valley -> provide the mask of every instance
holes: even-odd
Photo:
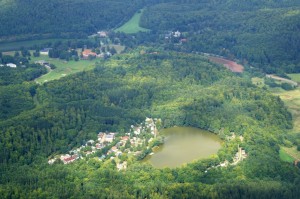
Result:
[[[292,0],[278,1],[273,0],[229,1],[134,0],[44,1],[6,1],[1,3],[0,15],[0,198],[185,198],[298,198],[300,181],[300,141],[299,34],[300,4]]]

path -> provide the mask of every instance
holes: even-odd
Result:
[[[280,81],[288,83],[294,86],[298,86],[298,83],[289,79],[284,78],[273,75],[267,74],[266,77],[274,79]]]
[[[44,76],[49,74],[52,70],[50,66],[48,65],[42,65],[47,69],[47,73],[39,77],[37,77],[34,81],[38,84],[42,84],[38,82],[37,79],[42,78]]]

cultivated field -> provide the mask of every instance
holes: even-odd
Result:
[[[120,27],[114,30],[117,32],[123,32],[128,34],[140,32],[145,32],[150,30],[143,28],[139,26],[140,18],[142,14],[142,11],[138,12],[130,19],[130,20]]]

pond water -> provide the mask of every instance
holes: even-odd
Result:
[[[147,157],[146,160],[150,162],[154,167],[158,168],[162,168],[167,167],[172,168],[180,166],[186,163],[192,162],[194,160],[203,158],[207,158],[211,155],[217,153],[221,146],[221,139],[216,135],[208,131],[202,130],[197,128],[185,127],[171,127],[173,128],[164,129],[161,133],[165,138],[165,142],[163,146],[159,147],[159,149],[152,155]]]

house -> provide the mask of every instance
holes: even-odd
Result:
[[[50,159],[48,162],[49,165],[50,163],[50,165],[54,163],[56,160],[56,158],[52,158],[54,159]]]
[[[129,136],[125,136],[121,137],[122,142],[127,142],[129,140]]]
[[[9,63],[5,65],[12,68],[14,68],[18,67],[15,65],[17,64]]]
[[[98,55],[96,53],[91,51],[90,49],[85,49],[82,53],[82,58],[85,59],[89,59],[89,57],[95,57]]]
[[[35,61],[35,64],[39,64],[43,66],[50,65],[50,63],[44,60],[38,60],[40,61]]]
[[[40,49],[40,54],[43,55],[48,55],[50,50],[52,50],[52,48],[45,48],[41,50]]]
[[[103,38],[107,37],[107,32],[103,31],[100,31],[96,33],[98,34],[98,35]]]
[[[113,146],[111,149],[112,152],[117,152],[118,150],[116,146]]]
[[[122,163],[119,163],[116,165],[119,172],[121,170],[126,170],[127,168],[127,162],[126,161]]]
[[[187,41],[188,40],[184,38],[180,40],[180,43],[186,43]]]
[[[86,145],[92,145],[96,142],[94,140],[91,140],[87,141]]]
[[[62,155],[60,159],[62,160],[64,164],[68,164],[75,161],[75,160],[79,158],[78,157],[77,155],[73,155],[71,156],[68,154],[64,155]]]
[[[107,142],[113,142],[114,138],[115,138],[115,134],[113,133],[109,133],[111,134],[107,134],[105,135],[105,139],[103,139]]]
[[[173,36],[176,38],[180,37],[181,35],[181,33],[177,30],[178,31],[174,32]]]
[[[95,145],[96,149],[100,149],[104,147],[105,146],[101,143],[98,143]]]

